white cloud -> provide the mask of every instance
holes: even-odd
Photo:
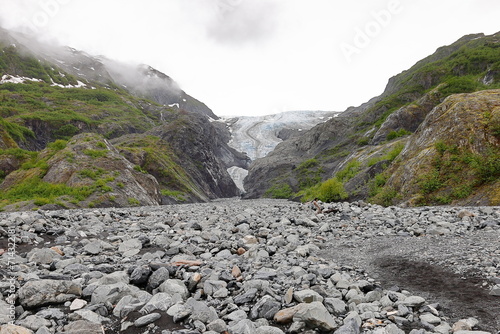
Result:
[[[389,77],[405,70],[440,46],[451,43],[465,34],[483,32],[489,34],[496,32],[500,9],[496,0],[433,1],[387,0],[340,1],[334,0],[75,0],[0,0],[0,24],[8,28],[27,26],[49,40],[56,38],[62,43],[95,54],[103,54],[121,60],[148,63],[172,77],[190,94],[208,104],[217,115],[238,114],[266,114],[285,110],[310,109],[342,110],[351,105],[357,105],[382,92]],[[354,45],[357,49],[348,60],[341,45]],[[368,35],[369,42],[363,44],[359,36],[360,32]],[[400,11],[390,11],[391,7],[399,3]],[[382,14],[390,12],[390,19]]]

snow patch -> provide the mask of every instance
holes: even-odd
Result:
[[[3,75],[0,81],[0,84],[10,83],[19,84],[26,82],[24,81],[42,82],[42,80],[34,78],[23,77],[19,76]]]
[[[86,87],[86,84],[80,81],[77,81],[77,85],[73,85],[69,84],[70,85],[64,85],[56,83],[51,79],[52,83],[51,86],[56,86],[62,88],[81,88]]]
[[[172,103],[174,104],[170,104],[167,106],[172,107],[180,108],[179,103]]]

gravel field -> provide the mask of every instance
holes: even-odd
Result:
[[[431,207],[406,209],[394,207],[386,208],[361,202],[324,204],[321,214],[311,205],[278,200],[242,200],[231,199],[211,203],[152,207],[0,213],[0,273],[3,277],[0,287],[0,333],[95,333],[188,334],[202,333],[261,334],[298,333],[373,334],[472,334],[497,334],[500,328],[500,207],[471,208]],[[9,243],[15,235],[15,250]]]

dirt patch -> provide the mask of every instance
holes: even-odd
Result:
[[[410,290],[413,294],[421,296],[434,303],[439,303],[445,315],[449,317],[454,321],[465,318],[474,317],[480,321],[478,329],[495,333],[500,329],[500,298],[492,296],[481,285],[484,280],[476,273],[470,272],[466,275],[458,275],[444,268],[419,261],[414,261],[399,257],[385,257],[375,259],[372,264],[376,268],[372,275],[383,284],[386,289],[394,285]]]

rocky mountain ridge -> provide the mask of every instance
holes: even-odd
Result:
[[[0,131],[1,135],[0,150],[2,206],[9,210],[37,207],[34,201],[49,207],[78,207],[90,204],[94,206],[152,205],[189,201],[205,201],[216,198],[237,196],[240,192],[226,170],[231,166],[247,167],[249,158],[228,146],[230,131],[213,120],[219,118],[207,107],[181,90],[170,77],[146,65],[135,66],[112,61],[103,57],[94,57],[80,51],[65,47],[46,46],[21,35],[1,30],[0,75],[2,82],[0,89]],[[67,193],[60,192],[60,196],[48,196],[49,203],[36,199],[46,197],[45,190],[62,185],[46,177],[46,173],[66,174],[67,163],[54,165],[47,155],[57,154],[48,146],[56,142],[68,161],[74,160],[74,152],[68,152],[63,146],[86,145],[92,141],[95,147],[88,147],[86,160],[93,159],[92,177],[81,184],[105,183],[105,187],[93,187],[96,192],[78,201],[71,195],[74,184],[63,183]],[[149,175],[138,179],[123,166],[123,170],[106,159],[108,154],[119,160],[126,158],[136,172]],[[24,189],[34,182],[46,189],[31,199]],[[71,168],[77,175],[90,168],[78,163]],[[123,173],[131,178],[118,178],[107,174]],[[151,178],[155,179],[155,186],[142,183]],[[84,133],[97,134],[96,140],[91,136],[79,136]],[[148,189],[145,198],[140,189]],[[73,139],[78,144],[69,144]]]
[[[499,203],[497,180],[500,176],[498,130],[498,96],[495,90],[500,88],[500,59],[498,51],[500,44],[500,33],[487,36],[479,34],[465,36],[453,44],[441,48],[409,69],[390,79],[386,89],[383,94],[358,107],[351,107],[330,121],[320,124],[296,138],[281,143],[269,155],[252,163],[245,184],[247,198],[269,197],[310,199],[321,196],[326,200],[363,199],[386,205],[399,204],[419,205],[426,204],[458,204],[494,205]],[[396,165],[404,168],[406,161],[397,155],[401,152],[407,152],[409,143],[415,136],[435,136],[426,138],[436,146],[443,146],[455,152],[451,158],[463,161],[448,179],[438,171],[429,159],[423,169],[434,170],[435,175],[426,175],[422,179],[416,170],[411,171],[413,188],[401,188],[396,178],[404,174],[391,175]],[[435,132],[431,133],[424,127],[430,124],[424,120],[440,111],[462,126],[450,129],[443,118],[435,118]],[[464,147],[464,139],[471,129],[470,122],[476,122],[479,129],[468,137],[474,147],[457,154],[457,150]],[[469,106],[474,105],[478,99],[486,101],[469,115]],[[423,154],[428,147],[418,147],[413,145],[414,155]],[[455,98],[454,107],[446,101],[454,94],[460,94]],[[471,93],[482,90],[486,92],[466,95],[461,93]],[[487,171],[479,166],[489,166]],[[470,176],[464,177],[468,170]]]

